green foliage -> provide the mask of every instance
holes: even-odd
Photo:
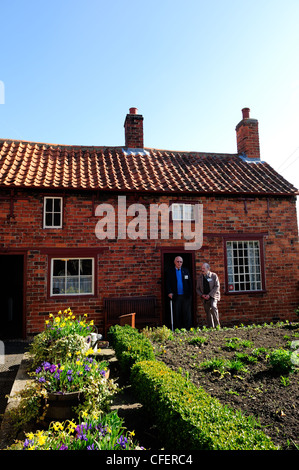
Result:
[[[108,339],[115,351],[116,356],[122,369],[127,373],[129,373],[131,368],[135,362],[143,360],[154,360],[155,358],[153,347],[148,338],[147,338],[136,329],[128,325],[121,326],[119,325],[113,325],[108,332]]]
[[[77,356],[77,354],[85,349],[87,345],[86,338],[77,333],[73,333],[55,340],[48,337],[47,331],[45,331],[35,336],[30,346],[29,351],[32,357],[31,369],[33,370],[45,361],[53,362],[64,361],[68,358]]]
[[[243,416],[240,412],[235,412],[223,405],[216,399],[207,394],[201,387],[197,387],[190,381],[178,373],[171,370],[163,363],[156,361],[142,361],[135,364],[132,368],[131,379],[132,385],[139,399],[153,415],[168,449],[193,450],[267,450],[276,448],[269,438],[261,431],[260,426],[253,418]]]
[[[232,337],[234,338],[227,338],[226,341],[224,348],[230,350],[237,350],[241,348],[253,347],[252,346],[252,342],[248,340],[241,340],[241,339],[237,337]]]
[[[204,337],[198,336],[194,336],[194,337],[188,340],[188,344],[192,345],[196,345],[200,346],[205,343],[207,343],[207,339]]]
[[[174,336],[172,331],[164,325],[161,327],[156,327],[154,328],[150,327],[146,327],[140,332],[150,340],[154,342],[164,343],[164,342],[169,340],[173,340]]]
[[[245,353],[237,352],[235,354],[235,358],[241,361],[246,364],[255,364],[258,362],[258,358],[254,355],[250,355]]]
[[[243,361],[237,358],[230,360],[226,360],[219,358],[212,358],[212,359],[204,361],[200,364],[201,368],[202,368],[208,371],[219,372],[222,374],[226,370],[232,373],[237,372],[247,372],[247,370],[244,365]]]
[[[43,420],[46,412],[45,399],[47,397],[47,393],[41,384],[33,382],[28,382],[26,386],[14,395],[12,399],[18,401],[18,406],[10,408],[6,413],[11,426],[15,429],[16,432],[24,428],[27,424],[31,422],[35,423]]]
[[[225,370],[226,362],[224,359],[218,358],[212,358],[212,359],[201,362],[200,366],[204,369],[210,371],[216,370],[220,371],[224,371]]]
[[[275,372],[281,374],[289,373],[293,371],[294,370],[294,366],[291,360],[291,358],[292,352],[284,349],[283,348],[279,348],[279,349],[274,350],[268,355],[268,359],[270,364]]]

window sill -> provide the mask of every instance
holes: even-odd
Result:
[[[95,294],[67,294],[65,295],[52,295],[48,296],[48,300],[56,300],[56,299],[61,301],[61,300],[78,299],[84,299],[95,298],[99,297]]]
[[[253,295],[263,294],[267,293],[267,290],[249,291],[237,291],[225,290],[224,293],[226,295],[230,295],[228,296],[235,295],[250,294],[250,295],[254,294]]]

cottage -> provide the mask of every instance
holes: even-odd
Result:
[[[76,313],[86,313],[95,321],[100,333],[105,333],[110,325],[119,321],[119,315],[135,312],[136,326],[169,324],[169,302],[165,294],[165,272],[177,255],[181,255],[193,278],[192,316],[194,326],[205,324],[205,316],[200,299],[196,297],[195,284],[202,262],[208,261],[219,276],[221,283],[220,317],[222,325],[296,319],[295,311],[299,305],[298,272],[299,261],[296,198],[298,191],[260,158],[258,120],[250,118],[248,107],[242,110],[242,119],[236,127],[237,154],[223,154],[161,150],[144,147],[143,132],[143,118],[134,107],[125,118],[125,145],[121,147],[94,147],[59,145],[1,139],[0,144],[0,259],[1,337],[28,337],[41,330],[48,314],[69,307]],[[154,205],[160,212],[155,228],[151,227],[151,209]]]

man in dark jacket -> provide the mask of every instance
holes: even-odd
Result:
[[[191,308],[192,296],[192,281],[188,269],[182,267],[183,259],[179,256],[177,256],[174,261],[174,266],[169,269],[166,274],[166,291],[168,296],[171,300],[173,309],[173,324],[174,328],[183,328],[190,329],[192,322]]]

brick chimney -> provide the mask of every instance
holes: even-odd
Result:
[[[126,117],[124,125],[125,131],[125,146],[128,148],[144,148],[143,137],[143,116],[138,113],[138,108],[130,108],[129,113]]]
[[[236,127],[237,146],[237,150],[239,154],[245,154],[249,158],[256,158],[260,159],[259,135],[258,126],[258,120],[250,118],[250,108],[243,108],[242,111],[243,118]]]

